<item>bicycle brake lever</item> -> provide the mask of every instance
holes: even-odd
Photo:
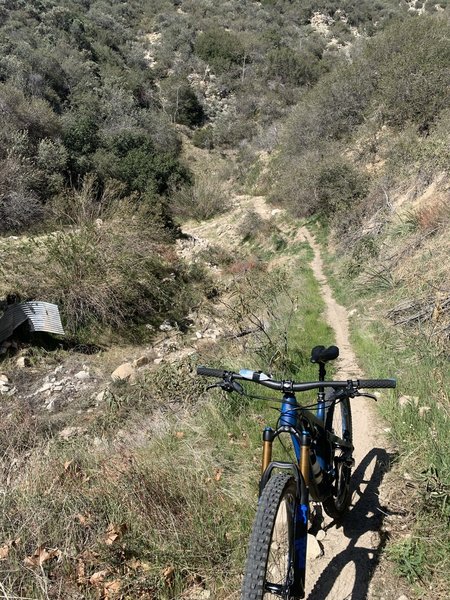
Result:
[[[376,401],[378,401],[378,399],[375,395],[368,393],[365,392],[363,393],[358,392],[356,395],[359,396],[363,396],[372,399]]]
[[[234,381],[219,381],[214,384],[207,386],[206,390],[215,388],[219,388],[226,392],[235,392],[243,396],[244,391],[242,386],[238,383]]]

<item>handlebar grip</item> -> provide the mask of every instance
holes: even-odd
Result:
[[[198,368],[197,366],[197,374],[200,375],[210,377],[224,378],[227,373],[230,373],[227,370],[211,368],[203,366],[199,366]]]
[[[397,383],[395,379],[372,379],[366,380],[360,379],[362,380],[358,380],[358,387],[365,388],[395,388]]]

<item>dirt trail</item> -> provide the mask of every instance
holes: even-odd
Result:
[[[322,522],[322,532],[318,535],[324,556],[308,560],[307,583],[307,600],[363,600],[373,597],[370,592],[371,575],[377,565],[381,544],[380,530],[383,514],[379,506],[378,491],[383,473],[382,465],[388,463],[388,454],[376,443],[380,435],[373,413],[373,401],[359,398],[352,403],[355,453],[355,465],[353,479],[354,492],[351,509],[344,523],[338,526],[325,515]],[[247,210],[256,211],[263,219],[272,219],[284,211],[278,209],[272,210],[266,203],[264,197],[236,196],[233,210],[208,222],[197,224],[189,223],[185,230],[192,237],[182,251],[188,258],[196,248],[203,245],[216,244],[231,251],[241,241],[236,227]],[[311,233],[304,227],[298,231],[297,240],[306,240],[315,254],[311,265],[326,305],[325,318],[335,332],[336,343],[340,349],[336,377],[344,379],[362,376],[349,340],[349,322],[346,309],[335,301],[325,275],[319,247]],[[281,220],[277,219],[278,225],[282,228]],[[321,508],[318,504],[317,509],[320,514]]]
[[[372,401],[360,397],[352,401],[353,428],[355,452],[355,465],[353,479],[354,492],[351,510],[342,525],[338,527],[325,517],[325,538],[320,542],[323,548],[323,557],[308,561],[307,584],[307,600],[364,600],[372,597],[370,591],[370,582],[371,576],[378,562],[378,556],[381,549],[381,538],[379,532],[383,515],[379,505],[379,496],[378,491],[383,473],[382,466],[388,462],[387,452],[380,447],[377,441],[380,436],[373,413]],[[319,247],[314,238],[306,228],[302,228],[300,235],[304,236],[314,252],[314,256],[311,266],[321,289],[321,293],[326,303],[326,320],[335,331],[336,343],[340,350],[340,356],[338,360],[336,378],[362,377],[349,340],[349,323],[346,309],[334,300],[331,289],[324,274]]]
[[[379,487],[383,473],[382,465],[388,463],[388,454],[376,443],[380,435],[373,413],[373,401],[358,397],[352,403],[355,453],[355,465],[353,479],[354,492],[351,510],[343,524],[336,526],[326,515],[322,523],[322,532],[318,535],[323,551],[323,556],[308,561],[307,584],[307,600],[364,600],[371,597],[370,590],[371,575],[377,565],[381,544],[380,530],[383,514],[379,506]],[[362,377],[349,338],[349,322],[346,309],[335,301],[325,275],[319,247],[311,233],[305,228],[301,228],[296,238],[306,240],[313,250],[314,256],[311,266],[320,287],[321,293],[326,305],[325,318],[335,332],[336,344],[340,349],[336,377],[344,379]],[[239,239],[236,229],[237,224],[246,210],[253,210],[265,219],[273,218],[282,211],[272,210],[267,206],[264,197],[243,195],[235,198],[235,207],[233,211],[210,222],[188,227],[188,232],[199,242],[215,243],[229,249],[233,248]],[[316,510],[321,511],[320,504]]]

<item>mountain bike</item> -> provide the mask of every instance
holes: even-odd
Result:
[[[342,518],[351,501],[350,479],[353,465],[352,425],[350,399],[359,396],[365,396],[376,400],[375,396],[359,389],[366,388],[396,388],[396,379],[376,379],[337,381],[326,381],[326,363],[340,356],[337,346],[316,346],[311,353],[311,361],[319,366],[319,380],[311,382],[278,381],[263,372],[244,369],[238,372],[201,366],[197,368],[197,374],[220,379],[208,388],[218,387],[225,391],[250,396],[238,381],[250,381],[282,393],[280,412],[276,428],[266,427],[263,432],[262,463],[258,505],[249,545],[241,595],[241,600],[266,600],[277,597],[287,600],[297,600],[305,597],[305,581],[309,511],[309,500],[321,502],[325,512],[335,520]],[[293,461],[272,461],[273,442],[287,435],[291,440],[295,456]],[[317,402],[304,406],[297,403],[295,394],[317,389]]]

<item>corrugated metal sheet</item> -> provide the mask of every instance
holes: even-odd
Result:
[[[28,320],[31,331],[43,331],[60,335],[64,335],[64,330],[61,321],[59,311],[57,305],[45,302],[34,301],[10,305],[0,319],[0,342],[11,336],[16,328],[23,323]]]

